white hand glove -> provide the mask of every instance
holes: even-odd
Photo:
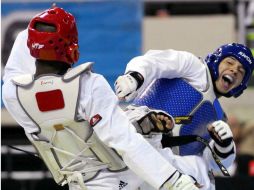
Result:
[[[192,179],[187,175],[183,175],[183,174],[173,183],[175,184],[170,183],[169,181],[165,183],[161,189],[162,190],[197,190],[199,189],[194,183]]]
[[[138,106],[130,105],[126,107],[125,112],[127,115],[129,119],[136,128],[138,133],[145,135],[147,135],[151,133],[166,133],[171,132],[175,124],[173,117],[165,112],[161,110],[158,110],[150,109],[146,106]]]
[[[124,74],[126,75],[119,76],[116,81],[115,84],[115,90],[116,94],[120,100],[126,100],[124,101],[128,102],[134,99],[137,95],[137,91],[138,83],[134,77],[133,77],[129,74]]]
[[[220,139],[220,140],[224,141],[226,139],[233,138],[233,135],[231,130],[228,124],[225,122],[221,120],[217,121],[216,121],[212,123],[212,125],[214,128],[214,130],[217,134]]]
[[[208,127],[208,130],[212,139],[215,141],[215,146],[217,150],[221,153],[229,153],[232,149],[234,146],[233,139],[233,135],[231,130],[228,124],[225,122],[221,120],[211,123],[213,124]]]

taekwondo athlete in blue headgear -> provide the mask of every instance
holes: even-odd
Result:
[[[133,104],[136,106],[146,106],[151,109],[162,110],[168,113],[175,118],[175,126],[172,131],[174,136],[198,135],[211,143],[214,151],[220,158],[225,159],[235,154],[234,149],[234,144],[229,126],[224,122],[226,118],[218,100],[220,96],[231,97],[231,96],[238,97],[246,89],[254,68],[254,60],[251,51],[245,46],[241,44],[234,43],[221,46],[214,52],[206,57],[205,62],[188,52],[171,50],[150,50],[144,55],[133,58],[127,65],[125,75],[119,76],[115,83],[115,91],[120,100],[130,101],[134,99]],[[179,147],[176,152],[181,155],[191,155],[202,154],[205,148],[204,144],[198,142],[194,142]],[[157,132],[161,130],[155,124],[150,130]],[[145,118],[143,114],[139,119],[139,125]],[[172,127],[164,127],[164,132],[170,131]],[[162,142],[166,142],[167,136],[164,137]],[[150,116],[150,120],[154,122]],[[210,130],[208,131],[208,125]]]

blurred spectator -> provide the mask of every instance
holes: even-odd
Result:
[[[246,35],[247,41],[247,45],[251,50],[253,54],[254,52],[254,1],[251,1],[248,6],[247,8],[247,12],[245,21],[245,25],[246,25],[248,29],[247,30],[247,37]]]
[[[239,119],[234,115],[229,115],[228,118],[228,123],[230,127],[233,134],[233,138],[235,142],[237,151],[238,151],[240,139],[241,138],[242,126],[242,125]]]
[[[169,4],[165,3],[147,3],[149,4],[145,4],[145,15],[154,16],[162,17],[166,17],[170,16],[170,8],[171,6]]]
[[[252,26],[250,25],[254,26],[254,1],[251,1],[248,6],[247,9],[247,13],[245,22],[247,26]]]
[[[161,17],[166,17],[170,16],[170,13],[167,9],[163,8],[162,9],[158,9],[156,12],[156,16]]]
[[[254,120],[253,120],[249,122],[248,122],[246,126],[242,129],[241,141],[239,145],[239,150],[237,160],[237,175],[246,176],[250,176],[254,177]]]

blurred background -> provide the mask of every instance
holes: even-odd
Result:
[[[36,14],[50,7],[53,2],[57,3],[57,6],[62,7],[73,14],[76,18],[79,33],[80,59],[77,64],[89,61],[95,62],[94,71],[104,75],[112,87],[118,75],[123,74],[125,66],[132,57],[140,55],[150,49],[172,49],[189,51],[196,55],[204,58],[208,53],[213,51],[219,46],[226,43],[237,42],[248,45],[254,53],[254,0],[134,0],[57,0],[53,1],[45,0],[1,0],[1,76],[2,74],[14,41],[18,33],[26,28],[30,19]],[[26,139],[23,129],[11,118],[1,100],[1,186],[3,190],[36,190],[49,188],[54,189],[67,189],[67,187],[60,187],[55,184],[42,161],[37,158],[11,148],[9,146],[15,146],[33,152],[34,150]],[[237,158],[234,165],[230,168],[231,178],[225,178],[216,173],[216,189],[247,190],[254,189],[254,77],[252,77],[250,88],[236,100],[223,98],[219,99],[228,115],[237,146]]]

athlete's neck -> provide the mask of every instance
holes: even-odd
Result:
[[[39,60],[37,58],[36,63],[36,70],[35,77],[40,76],[38,75],[49,74],[53,74],[62,75],[66,73],[67,71],[71,66],[68,64],[64,62],[55,61],[51,61]]]

